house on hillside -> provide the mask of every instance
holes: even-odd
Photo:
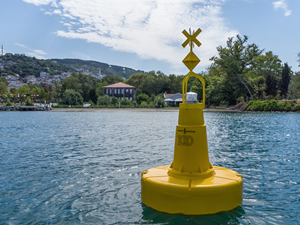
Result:
[[[164,96],[164,100],[167,105],[172,106],[179,106],[179,103],[182,103],[182,93],[170,94],[165,93]]]
[[[6,78],[8,81],[14,81],[18,80],[18,77],[13,75],[7,75]]]
[[[36,77],[32,75],[27,75],[29,76],[26,76],[23,78],[27,80],[27,83],[31,83],[36,81]]]
[[[108,95],[109,96],[114,96],[120,99],[126,98],[132,101],[136,100],[136,88],[133,86],[121,82],[110,85],[104,86],[104,94]]]

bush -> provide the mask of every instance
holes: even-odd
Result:
[[[284,110],[287,111],[291,111],[292,109],[292,105],[290,103],[286,103],[288,104],[285,104],[285,106]]]
[[[159,108],[164,107],[165,107],[165,105],[164,98],[161,96],[159,95],[155,98],[154,103],[155,103],[155,107]]]
[[[265,111],[276,111],[278,109],[278,105],[276,100],[273,99],[273,100],[266,102],[266,104],[264,110]]]
[[[278,103],[278,109],[281,111],[291,111],[292,109],[292,105],[286,101],[284,102]]]
[[[28,96],[25,101],[25,106],[32,106],[35,104],[33,103],[32,103],[29,96]]]
[[[8,101],[7,99],[6,106],[12,106],[12,104],[9,99]]]
[[[120,102],[121,106],[125,107],[129,107],[131,105],[131,101],[129,99],[125,98],[123,98]]]
[[[249,101],[245,107],[244,110],[250,110],[250,108],[254,101]]]
[[[111,104],[114,105],[119,104],[119,99],[114,96],[112,97],[111,98]]]
[[[151,102],[148,104],[148,108],[155,108],[156,106],[157,105],[153,102]]]
[[[137,108],[137,102],[135,101],[134,100],[131,104],[131,105],[133,108]]]
[[[294,111],[300,111],[300,104],[297,104],[293,106],[292,109]]]
[[[97,101],[97,105],[102,106],[110,106],[111,104],[110,99],[108,95],[103,95],[105,96],[100,96]]]
[[[142,108],[147,108],[148,107],[147,103],[143,101],[143,103],[142,101],[139,107]]]
[[[138,102],[143,102],[143,101],[147,102],[149,98],[150,97],[146,94],[144,93],[142,93],[138,95],[137,98]]]
[[[254,102],[250,105],[252,106],[249,106],[249,109],[253,111],[264,111],[264,110],[266,103],[258,100],[256,101],[252,101]]]

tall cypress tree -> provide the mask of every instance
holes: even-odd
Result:
[[[288,88],[290,80],[291,80],[290,69],[287,63],[285,63],[282,71],[281,86],[281,97],[282,95],[285,99],[287,96]]]

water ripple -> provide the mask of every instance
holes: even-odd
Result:
[[[126,111],[103,112],[0,112],[0,224],[7,224],[143,224],[300,224],[300,210],[298,206],[300,197],[300,177],[299,170],[300,114],[286,113],[205,113],[210,159],[213,165],[234,169],[243,175],[244,181],[243,205],[229,212],[207,216],[195,216],[173,215],[158,212],[144,205],[140,198],[140,172],[156,166],[169,165],[173,159],[174,137],[178,116],[178,112],[130,112]]]

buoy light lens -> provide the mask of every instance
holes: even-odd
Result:
[[[187,96],[186,100],[187,98],[187,103],[198,103],[197,97],[197,93],[193,92],[187,92],[186,94]]]

